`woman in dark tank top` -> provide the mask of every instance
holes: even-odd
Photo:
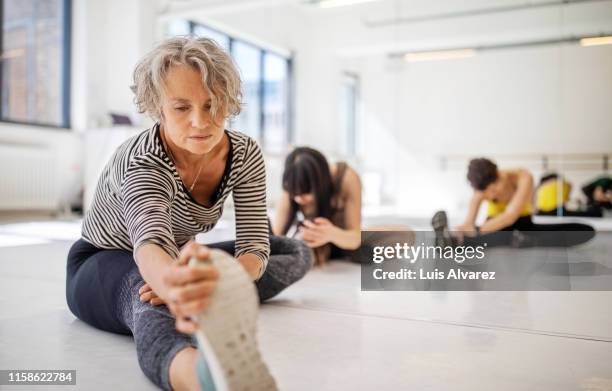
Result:
[[[292,235],[304,241],[314,252],[317,264],[322,265],[330,258],[352,258],[360,244],[361,236],[361,182],[358,174],[343,161],[330,165],[320,151],[307,147],[298,147],[286,157],[283,178],[283,193],[278,204],[272,231],[277,235],[286,235],[292,231]]]

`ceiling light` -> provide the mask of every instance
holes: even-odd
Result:
[[[364,3],[376,1],[380,1],[378,0],[322,0],[318,2],[318,6],[322,8],[329,8],[346,6]]]
[[[404,60],[408,62],[430,61],[441,60],[455,59],[472,57],[476,54],[476,50],[472,49],[455,49],[451,50],[434,51],[416,52],[409,52],[404,55]]]
[[[584,38],[580,39],[580,45],[585,46],[590,46],[605,45],[612,44],[612,36],[604,36],[600,37],[592,37]]]

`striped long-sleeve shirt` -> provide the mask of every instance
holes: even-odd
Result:
[[[260,148],[254,140],[246,135],[235,131],[225,130],[231,144],[225,171],[213,205],[209,207],[197,203],[189,193],[164,148],[159,135],[159,124],[129,139],[118,148],[101,173],[91,207],[83,221],[82,238],[101,249],[123,249],[133,251],[145,243],[157,244],[173,257],[177,256],[180,248],[198,233],[211,230],[222,215],[224,203],[230,192],[233,196],[236,219],[236,257],[246,253],[256,254],[266,265],[269,255],[269,237],[266,202],[265,164]]]

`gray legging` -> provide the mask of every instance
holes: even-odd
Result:
[[[73,314],[83,321],[95,327],[109,332],[134,335],[138,360],[141,368],[146,376],[159,387],[170,390],[169,375],[169,366],[176,353],[188,346],[196,346],[194,339],[189,335],[178,332],[175,328],[175,319],[165,305],[157,306],[140,302],[138,290],[143,286],[144,282],[130,251],[100,249],[81,239],[70,248],[67,264],[66,296],[68,305]],[[304,276],[312,264],[311,252],[302,242],[283,237],[270,236],[271,254],[266,271],[256,284],[261,302],[270,298]],[[235,242],[229,241],[207,245],[234,254]]]

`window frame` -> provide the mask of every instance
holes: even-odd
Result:
[[[259,51],[259,60],[260,64],[259,79],[259,98],[260,102],[259,115],[259,134],[261,139],[259,141],[265,151],[266,148],[265,119],[265,99],[264,95],[265,75],[264,64],[266,52],[274,55],[279,56],[285,60],[287,65],[287,84],[288,92],[286,97],[287,123],[286,138],[288,146],[294,142],[294,95],[295,91],[294,84],[293,56],[286,57],[285,55],[276,52],[262,47],[246,39],[241,38],[237,38],[216,28],[210,26],[204,23],[188,20],[190,34],[195,35],[195,29],[199,26],[228,37],[229,42],[228,46],[230,54],[234,59],[233,49],[236,41],[254,48]]]
[[[0,0],[0,124],[10,124],[27,125],[63,131],[71,129],[71,120],[70,116],[71,112],[71,76],[71,57],[72,9],[72,0],[60,0],[62,10],[61,14],[63,22],[61,28],[62,37],[61,42],[60,69],[61,67],[61,93],[60,106],[61,116],[59,124],[55,124],[33,121],[23,121],[7,119],[3,118],[2,105],[2,101],[4,93],[3,88],[3,62],[1,57],[4,52],[3,44],[4,36],[4,10],[5,0]]]

